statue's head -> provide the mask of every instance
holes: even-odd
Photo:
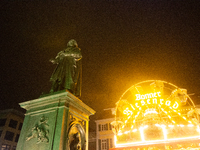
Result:
[[[77,42],[73,39],[72,39],[68,42],[67,46],[70,47],[78,47],[78,46]]]
[[[74,134],[73,137],[74,139],[79,138],[79,133],[78,132]]]

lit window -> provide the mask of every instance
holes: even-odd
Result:
[[[103,125],[99,124],[99,131],[104,131],[108,130],[108,124],[101,124]]]
[[[104,130],[108,130],[108,124],[104,124]]]
[[[102,131],[104,131],[108,130],[108,124],[103,124],[102,127]]]
[[[10,145],[2,144],[1,149],[2,150],[10,150]]]
[[[102,139],[102,143],[101,141],[102,146],[102,150],[107,150],[107,139]]]

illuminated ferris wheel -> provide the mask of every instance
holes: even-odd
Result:
[[[185,139],[191,139],[196,138],[199,134],[199,114],[192,100],[187,93],[187,90],[178,87],[170,83],[164,81],[158,80],[148,80],[136,84],[132,86],[123,93],[119,100],[116,104],[115,117],[115,121],[111,123],[114,126],[113,131],[115,134],[115,143],[117,147],[128,145],[142,144],[155,143]]]

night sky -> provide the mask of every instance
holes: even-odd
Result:
[[[83,65],[82,101],[92,108],[97,111],[96,115],[90,118],[94,120],[101,116],[103,109],[114,107],[122,94],[132,85],[142,81],[151,79],[162,80],[173,83],[179,87],[187,89],[189,94],[195,93],[192,98],[196,104],[200,102],[200,66],[200,0],[186,0],[108,0],[106,1],[98,0],[50,1],[27,1],[23,2],[11,0],[0,1],[0,15],[1,25],[0,30],[1,68],[0,109],[15,108],[19,108],[18,103],[38,98],[43,93],[48,93],[51,87],[50,77],[55,67],[49,60],[57,55],[58,52],[66,48],[67,42],[71,39],[75,39],[81,49],[83,57],[82,61]]]

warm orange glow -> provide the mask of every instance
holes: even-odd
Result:
[[[173,84],[162,81],[148,80],[150,81],[141,82],[133,86],[127,90],[116,104],[117,105],[116,112],[116,119],[124,123],[119,127],[119,132],[115,136],[115,143],[116,147],[121,147],[141,145],[146,145],[164,143],[168,143],[174,141],[191,140],[196,138],[200,138],[200,128],[198,124],[198,118],[194,118],[193,114],[195,107],[195,105],[187,94],[187,90],[179,88]],[[142,84],[144,84],[144,89],[142,85]],[[165,85],[166,87],[167,90],[165,90]]]
[[[115,146],[118,147],[126,147],[130,146],[143,145],[159,144],[162,143],[164,144],[165,143],[177,141],[188,140],[196,139],[200,139],[200,136],[185,137],[181,138],[176,138],[164,140],[157,140],[147,141],[135,142],[131,143],[119,144],[116,143],[116,135],[114,139],[115,139]]]
[[[154,109],[150,110],[149,110],[144,113],[144,117],[145,116],[148,114],[153,114],[151,113],[158,114],[158,112]]]
[[[141,139],[143,141],[145,141],[144,130],[144,129],[148,127],[148,126],[144,127],[140,127],[139,131],[140,129],[140,133]]]

